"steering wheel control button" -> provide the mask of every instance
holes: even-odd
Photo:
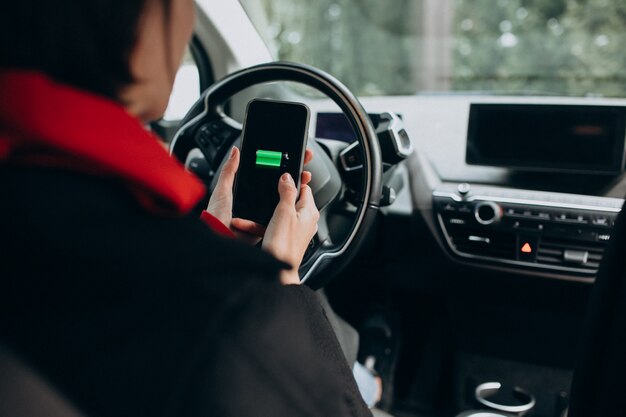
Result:
[[[207,147],[211,141],[210,137],[211,137],[209,133],[205,130],[200,130],[200,132],[197,138],[197,141],[200,146]]]
[[[499,222],[502,217],[502,208],[495,203],[491,202],[479,202],[474,209],[474,213],[476,221],[480,224],[484,225],[488,225],[493,224]]]
[[[233,132],[225,128],[220,130],[219,130],[215,136],[220,143],[221,144],[229,140],[233,137]]]
[[[211,179],[214,174],[214,172],[209,165],[204,155],[197,149],[190,152],[185,163],[185,167],[190,171],[203,180],[207,180]]]
[[[206,158],[210,165],[217,156],[218,150],[218,146],[214,143],[213,138],[213,134],[211,130],[208,125],[201,127],[195,137],[196,143]]]

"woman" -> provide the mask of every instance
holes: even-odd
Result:
[[[258,225],[232,217],[232,183],[239,164],[239,150],[233,149],[202,221],[189,213],[205,193],[199,182],[172,160],[143,125],[163,115],[182,53],[191,36],[195,9],[192,0],[60,0],[53,2],[22,0],[4,6],[0,19],[0,188],[2,203],[0,209],[0,342],[41,372],[88,416],[198,415],[235,416],[317,416],[370,415],[362,401],[339,346],[312,292],[299,284],[297,272],[304,252],[315,231],[318,217],[309,186],[310,174],[304,172],[300,191],[287,174],[279,182],[280,202],[264,234],[263,251],[232,237],[260,232]]]

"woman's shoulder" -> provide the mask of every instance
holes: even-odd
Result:
[[[239,277],[249,279],[275,280],[280,264],[274,259],[260,250],[232,239],[222,237],[211,231],[195,214],[181,215],[158,214],[146,211],[123,183],[115,179],[83,174],[61,169],[11,167],[3,166],[0,173],[4,183],[0,189],[2,228],[7,231],[3,241],[17,257],[30,257],[36,249],[38,256],[45,258],[50,270],[71,262],[76,271],[92,275],[113,273],[137,277],[195,277],[199,279],[223,276]],[[218,282],[216,286],[224,286]]]

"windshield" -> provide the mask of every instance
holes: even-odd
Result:
[[[626,97],[626,1],[621,0],[273,0],[240,0],[275,59],[308,63],[331,73],[359,95],[411,95],[421,93],[458,93]]]

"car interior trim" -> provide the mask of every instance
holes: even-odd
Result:
[[[568,209],[602,211],[613,213],[619,213],[622,209],[612,204],[612,206],[600,205],[596,206],[584,204],[560,203],[541,200],[536,200],[515,198],[480,195],[473,195],[466,198],[461,197],[455,193],[443,191],[434,191],[433,196],[453,199],[455,202],[461,202],[488,201],[502,203],[508,203],[526,205],[532,205],[544,207]],[[623,204],[624,200],[612,198],[605,198],[597,197],[596,199],[601,202],[612,203],[619,201]]]
[[[594,279],[597,271],[587,269],[544,264],[533,263],[507,259],[498,258],[486,256],[480,256],[458,251],[454,246],[451,237],[447,231],[442,216],[438,214],[437,218],[441,230],[446,240],[449,249],[457,256],[471,260],[480,261],[487,261],[505,265],[516,266],[514,267],[530,268],[536,270],[546,270],[579,274],[586,275]],[[581,281],[580,277],[571,277],[565,276],[563,277],[558,277],[561,279],[575,281]],[[581,279],[584,281],[589,281],[586,279]]]

